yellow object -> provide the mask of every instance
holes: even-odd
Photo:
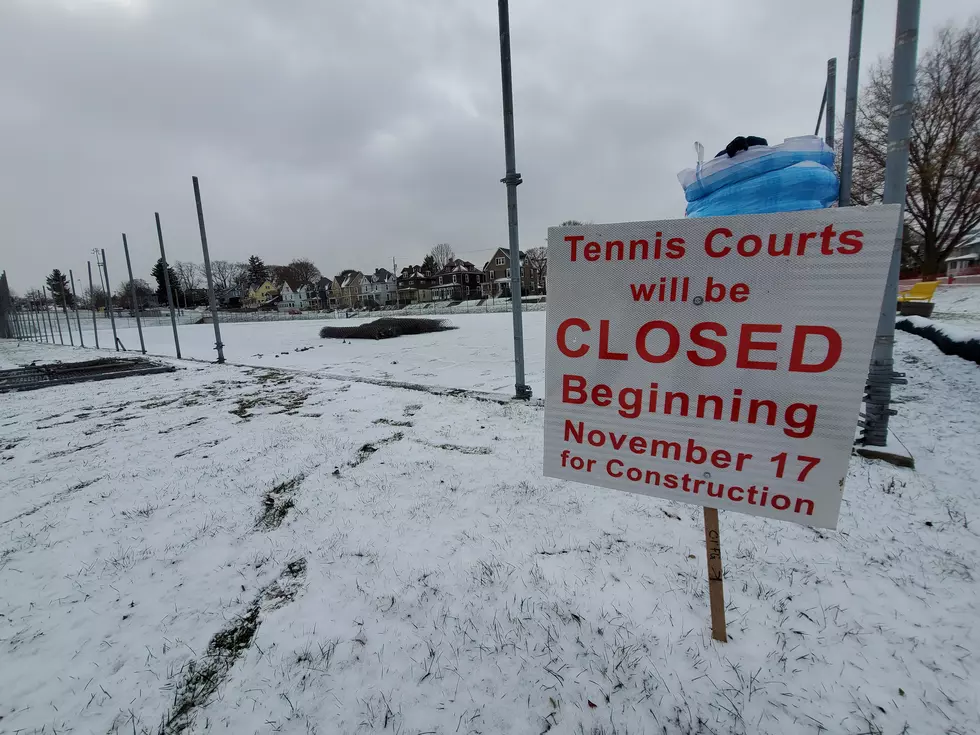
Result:
[[[920,302],[931,302],[938,285],[937,281],[921,282],[914,284],[910,290],[899,293],[898,298],[898,302],[909,302],[913,301]]]

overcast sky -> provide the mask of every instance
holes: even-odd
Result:
[[[114,285],[126,278],[120,233],[128,233],[136,275],[147,279],[158,252],[152,213],[160,211],[169,260],[202,260],[190,176],[200,176],[212,258],[242,260],[255,253],[271,264],[308,256],[325,274],[418,262],[433,243],[446,242],[479,266],[507,238],[496,3],[489,0],[0,0],[0,263],[17,293],[38,285],[53,267],[83,272],[92,248],[105,247]],[[828,57],[839,57],[838,115],[842,115],[851,0],[607,0],[511,0],[517,151],[522,248],[544,244],[547,227],[570,217],[601,222],[680,217],[685,203],[675,173],[694,162],[692,143],[700,139],[712,155],[737,134],[757,134],[774,141],[813,131]],[[867,1],[862,68],[891,51],[894,31],[895,0]],[[920,52],[941,23],[966,20],[976,0],[923,2]]]

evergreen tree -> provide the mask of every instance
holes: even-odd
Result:
[[[61,306],[63,302],[67,303],[68,307],[72,307],[74,303],[74,298],[67,281],[67,277],[59,269],[55,268],[46,280],[47,285],[51,292],[56,306]]]
[[[270,278],[267,266],[260,257],[254,255],[249,257],[247,268],[249,280],[250,284],[260,285]]]
[[[156,293],[158,301],[162,304],[167,304],[167,295],[163,267],[163,259],[159,258],[151,272],[151,276],[157,281],[157,288]],[[174,305],[177,306],[179,297],[181,293],[178,278],[173,268],[169,266],[167,268],[167,275],[169,278]]]

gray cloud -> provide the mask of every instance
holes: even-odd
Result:
[[[52,267],[83,269],[91,247],[106,247],[115,281],[124,271],[119,232],[129,233],[136,271],[146,277],[157,253],[152,213],[160,210],[171,259],[201,260],[189,176],[201,176],[213,257],[240,260],[255,252],[271,263],[307,255],[326,273],[418,260],[433,243],[445,241],[480,264],[492,248],[506,242],[496,3],[459,0],[333,2],[238,0],[7,0],[0,5],[0,260],[18,291],[38,284]],[[797,0],[651,2],[640,0],[611,2],[515,0],[512,9],[518,166],[526,182],[519,190],[523,246],[542,244],[547,226],[569,217],[606,221],[683,216],[683,197],[674,173],[692,163],[695,138],[714,152],[738,133],[764,134],[772,140],[812,131],[828,56],[840,57],[839,108],[842,112],[850,1],[834,0],[816,6]],[[863,66],[891,49],[895,2],[868,3]],[[924,8],[922,47],[940,22],[966,18],[973,5],[963,0],[947,0]]]

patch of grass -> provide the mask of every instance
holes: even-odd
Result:
[[[273,406],[280,409],[272,412],[273,414],[291,413],[301,408],[309,397],[309,393],[287,390],[278,393],[268,394],[253,394],[241,397],[236,400],[236,407],[229,412],[247,422],[252,416],[253,409],[261,406]]]
[[[369,458],[383,446],[387,445],[405,438],[402,432],[398,432],[389,437],[373,443],[365,443],[359,450],[357,456],[351,464],[352,468],[358,466]]]
[[[413,427],[413,422],[409,421],[401,421],[384,418],[380,418],[373,421],[374,424],[379,425],[385,425],[389,426],[406,428]]]
[[[491,454],[491,449],[486,447],[475,447],[459,445],[448,443],[442,444],[427,444],[434,448],[457,452],[470,455],[487,455]]]
[[[190,661],[183,673],[183,679],[175,691],[174,702],[169,715],[162,721],[158,731],[159,735],[180,735],[192,726],[195,711],[208,703],[226,679],[238,658],[251,646],[260,625],[262,611],[279,608],[295,598],[307,568],[306,559],[300,558],[289,563],[276,581],[261,590],[243,614],[232,621],[212,637],[202,661]]]
[[[277,528],[281,525],[290,510],[296,506],[293,498],[296,489],[303,480],[303,475],[299,475],[291,479],[283,482],[270,489],[263,497],[261,512],[255,523],[255,528],[269,530]]]

